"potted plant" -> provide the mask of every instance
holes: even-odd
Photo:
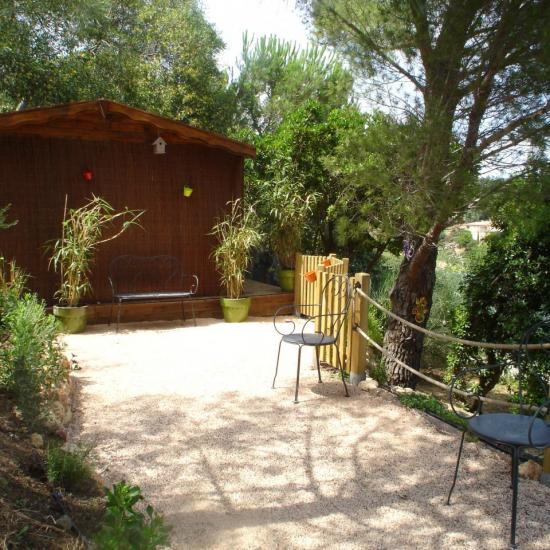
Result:
[[[260,244],[262,236],[258,228],[259,223],[253,207],[245,208],[240,198],[228,203],[229,209],[223,218],[219,219],[212,229],[211,234],[215,236],[218,242],[212,253],[216,268],[220,274],[220,280],[226,291],[226,297],[220,297],[220,302],[224,317],[226,322],[240,322],[247,319],[250,306],[250,297],[242,297],[243,287],[252,249]]]
[[[304,195],[300,186],[291,186],[287,184],[275,186],[270,198],[271,207],[269,212],[270,222],[270,236],[272,248],[278,259],[280,266],[278,274],[279,284],[283,291],[290,292],[294,291],[295,269],[295,257],[300,248],[304,228],[316,197],[314,194]]]
[[[67,196],[65,202],[61,238],[49,245],[52,252],[50,264],[60,275],[60,287],[55,294],[59,304],[53,308],[54,316],[61,322],[64,332],[73,333],[84,331],[87,323],[87,306],[79,306],[81,299],[92,289],[89,277],[98,246],[106,242],[116,239],[132,225],[138,224],[138,219],[145,211],[124,209],[118,213],[104,198],[93,196],[88,202],[80,208],[67,210]],[[118,226],[110,236],[105,236],[105,231]]]

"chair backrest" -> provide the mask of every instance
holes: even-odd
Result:
[[[329,274],[325,283],[321,290],[320,313],[314,317],[319,317],[321,330],[324,334],[333,336],[338,339],[341,330],[344,325],[352,300],[352,292],[351,283],[349,277],[345,275]]]
[[[114,258],[111,262],[109,268],[109,280],[114,294],[125,292],[136,292],[159,291],[180,290],[183,274],[179,260],[175,257],[167,255],[147,256],[124,255]]]
[[[517,363],[518,371],[518,395],[521,412],[524,412],[524,394],[526,390],[529,391],[531,397],[536,396],[538,401],[543,401],[549,398],[550,368],[550,349],[542,347],[533,349],[527,347],[533,344],[539,344],[550,343],[550,318],[546,318],[533,325],[527,330],[523,336],[518,354],[518,359]]]

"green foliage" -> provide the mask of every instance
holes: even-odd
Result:
[[[130,227],[137,224],[140,217],[145,211],[131,210],[126,208],[120,212],[115,212],[114,208],[106,201],[100,197],[93,196],[84,206],[76,209],[65,210],[62,226],[62,237],[51,244],[52,255],[50,263],[60,275],[61,282],[59,290],[55,294],[61,305],[72,306],[77,306],[80,300],[91,288],[89,276],[96,252],[98,246],[117,238]],[[113,226],[120,221],[120,226],[110,237],[104,237],[105,231]]]
[[[410,305],[419,294],[431,305],[435,275],[435,251],[441,232],[502,187],[501,179],[482,185],[478,178],[480,171],[494,165],[501,169],[505,161],[522,162],[520,147],[532,144],[544,151],[550,130],[550,106],[547,100],[547,90],[550,79],[550,51],[547,20],[550,15],[550,3],[539,0],[531,2],[504,2],[497,0],[479,3],[454,0],[427,2],[406,2],[367,0],[301,0],[319,37],[344,56],[358,77],[364,77],[366,99],[372,106],[381,105],[385,113],[369,123],[366,137],[345,146],[349,153],[349,190],[345,195],[344,208],[360,212],[358,233],[368,235],[383,246],[388,239],[403,238],[415,245],[410,257],[404,259],[398,277],[393,308],[399,312],[407,304],[407,318],[414,319]],[[419,363],[424,338],[419,335],[407,336],[393,324],[386,338],[413,364]],[[409,384],[409,377],[395,365],[395,381]]]
[[[107,502],[104,524],[94,540],[98,550],[153,550],[161,546],[169,545],[169,527],[165,525],[163,517],[154,511],[151,506],[147,506],[144,513],[133,508],[144,499],[138,486],[131,486],[122,481],[113,486],[112,492],[106,487],[105,491]]]
[[[251,129],[255,134],[260,136],[275,132],[281,123],[296,109],[313,100],[328,107],[330,111],[347,105],[351,94],[353,81],[351,75],[326,49],[313,46],[301,51],[295,44],[281,40],[274,36],[262,37],[255,42],[244,35],[242,57],[239,67],[239,78],[232,84],[236,91],[237,103],[237,126]]]
[[[469,230],[465,229],[459,229],[454,236],[454,239],[459,246],[463,248],[468,248],[474,243],[473,238]]]
[[[265,183],[271,188],[271,193],[263,192],[264,199],[270,202],[267,206],[269,210],[268,233],[270,237],[272,248],[278,258],[282,268],[294,269],[296,254],[300,249],[304,229],[312,210],[312,204],[315,200],[315,194],[303,196],[301,187],[288,180]]]
[[[524,188],[527,192],[522,203],[514,199],[499,206],[499,221],[502,231],[486,238],[486,254],[473,260],[462,285],[463,303],[454,310],[453,331],[456,335],[484,341],[519,343],[526,329],[540,320],[550,316],[550,237],[547,230],[547,221],[550,217],[550,205],[538,198],[550,189],[550,170],[543,173],[538,172],[527,179],[518,178],[512,184],[518,191]],[[455,346],[448,357],[451,372],[459,365],[509,363],[514,359],[510,354],[498,351],[483,351]],[[533,356],[532,372],[550,375],[550,362]],[[529,373],[527,377],[528,390],[535,398],[540,392],[539,385]],[[490,377],[480,385],[484,394],[491,390],[498,381],[498,377]]]
[[[244,206],[241,199],[237,199],[228,203],[229,210],[214,226],[210,234],[214,235],[218,242],[212,253],[213,258],[220,276],[221,282],[225,287],[228,298],[235,299],[240,298],[243,290],[244,282],[252,250],[260,245],[263,236],[259,229],[258,219],[253,208]]]
[[[5,339],[0,347],[0,388],[13,395],[26,423],[31,427],[38,423],[47,411],[47,406],[55,395],[55,390],[66,378],[67,372],[61,361],[60,346],[56,339],[57,327],[55,318],[46,313],[44,304],[34,294],[27,294],[11,305],[11,309],[3,313],[4,335]]]
[[[430,413],[449,423],[462,429],[466,429],[467,425],[466,420],[457,416],[438,400],[435,396],[418,393],[412,393],[410,394],[403,394],[399,396],[400,402],[407,407]]]
[[[4,317],[8,312],[13,310],[25,290],[28,279],[28,275],[19,268],[13,260],[9,263],[2,257],[0,257],[0,327],[4,327]]]
[[[206,21],[197,0],[89,0],[85,2],[74,0],[24,0],[16,2],[3,2],[0,13],[0,110],[13,110],[23,98],[29,107],[78,100],[90,100],[104,97],[220,132],[226,131],[231,121],[233,94],[227,88],[227,76],[217,68],[216,57],[223,47],[223,43],[212,26]]]
[[[349,127],[334,148],[332,156],[326,163],[332,174],[340,175],[341,187],[335,213],[338,219],[338,231],[340,240],[368,246],[386,242],[406,232],[425,233],[432,221],[425,209],[428,190],[416,185],[418,125],[412,122],[406,123],[381,112],[376,112],[365,119],[364,126]]]
[[[265,221],[265,229],[267,233],[274,227],[272,214],[274,198],[288,193],[292,196],[305,198],[309,200],[311,211],[302,236],[305,250],[318,251],[335,250],[332,209],[338,197],[339,189],[337,182],[338,176],[331,173],[325,165],[325,160],[333,151],[346,128],[363,125],[363,116],[353,107],[342,108],[333,110],[317,101],[312,100],[305,103],[287,116],[277,129],[271,134],[256,139],[257,157],[253,170],[249,170],[246,175],[246,194],[257,205],[260,218]]]
[[[384,366],[383,362],[379,361],[373,366],[369,369],[369,373],[370,377],[377,381],[381,385],[386,385],[388,382],[388,374],[386,369]]]
[[[87,458],[90,452],[90,448],[78,448],[71,452],[65,451],[57,444],[49,444],[46,450],[46,468],[48,481],[55,486],[60,486],[71,492],[76,492],[84,490],[91,478],[92,474],[91,470],[87,463]]]
[[[314,47],[302,50],[293,44],[271,37],[265,37],[253,42],[245,35],[239,77],[233,84],[237,99],[236,135],[241,139],[253,142],[257,150],[257,157],[253,163],[248,163],[245,175],[245,191],[249,202],[255,204],[265,232],[272,235],[271,244],[283,265],[291,262],[291,249],[296,249],[301,240],[304,251],[336,251],[331,218],[331,210],[338,195],[335,179],[324,165],[324,158],[333,151],[339,136],[347,125],[362,125],[362,116],[352,104],[352,78],[333,55],[328,54],[324,48]],[[285,219],[290,226],[282,228],[279,223]],[[281,209],[281,201],[286,201],[288,207]],[[285,212],[279,217],[276,212]]]

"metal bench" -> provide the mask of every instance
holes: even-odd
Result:
[[[175,257],[167,255],[149,256],[123,255],[115,258],[110,262],[108,278],[112,291],[112,301],[109,321],[111,325],[114,303],[118,303],[117,314],[117,333],[119,329],[122,302],[135,301],[180,300],[183,320],[185,320],[185,310],[184,301],[191,298],[198,292],[198,276],[185,274],[182,270],[179,260]],[[193,305],[191,302],[193,318],[196,327],[196,320]]]

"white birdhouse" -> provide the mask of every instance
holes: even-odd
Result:
[[[163,139],[163,138],[159,136],[152,144],[153,146],[154,154],[165,154],[166,143]]]

